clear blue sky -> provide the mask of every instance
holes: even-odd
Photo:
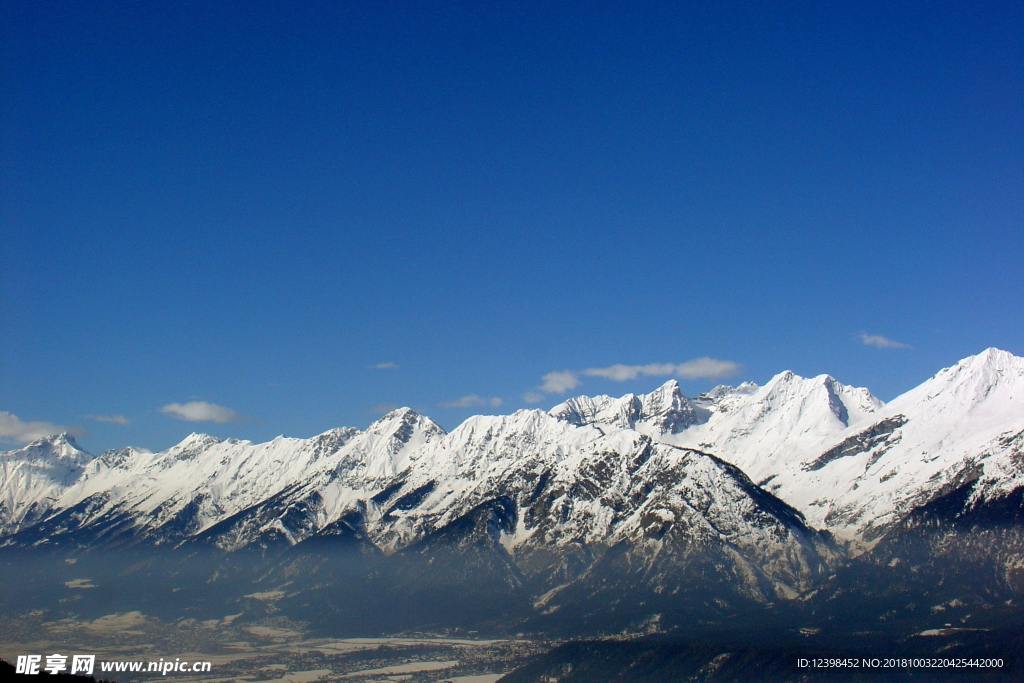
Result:
[[[582,383],[570,393],[623,393],[659,385],[664,371],[618,381],[580,372],[620,364],[674,364],[705,356],[743,366],[733,378],[684,378],[691,394],[723,381],[764,380],[785,367],[806,375],[827,372],[889,398],[958,359],[992,345],[1024,354],[1024,60],[1024,3],[428,3],[32,2],[0,3],[2,73],[0,171],[0,400],[10,443],[29,420],[78,428],[91,451],[126,444],[165,448],[192,430],[260,439],[283,433],[303,437],[337,425],[365,425],[386,405],[413,405],[450,428],[470,413],[514,411],[551,371],[569,370]],[[222,406],[240,418],[223,423],[185,422],[160,409],[199,400]],[[913,348],[867,347],[859,334],[883,335]],[[562,397],[548,392],[535,404],[547,407]],[[122,416],[127,425],[95,421],[96,416]]]

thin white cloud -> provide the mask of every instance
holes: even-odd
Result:
[[[122,415],[87,415],[86,418],[93,421],[97,422],[121,425],[126,425],[130,423],[129,419]]]
[[[389,403],[379,403],[372,406],[371,409],[372,412],[379,415],[383,415],[391,412],[401,407],[397,404]]]
[[[454,400],[441,403],[440,406],[444,408],[466,408],[487,406],[496,408],[503,404],[503,400],[499,397],[482,397],[476,394],[469,394]]]
[[[204,401],[190,401],[185,403],[172,403],[162,406],[161,412],[176,419],[191,422],[208,422],[225,423],[239,419],[239,414],[235,411],[226,407]]]
[[[701,357],[680,363],[656,363],[637,365],[616,364],[611,366],[599,368],[589,368],[582,371],[583,375],[599,377],[616,381],[626,381],[641,376],[653,376],[657,377],[674,376],[686,379],[719,379],[734,375],[739,371],[740,365],[734,362],[707,357]]]
[[[871,334],[862,331],[859,335],[860,340],[863,345],[881,349],[908,349],[912,347],[908,344],[897,341],[882,335]]]
[[[26,443],[61,432],[68,431],[65,427],[45,421],[26,421],[7,411],[0,411],[0,441],[20,443]]]
[[[699,357],[676,365],[673,375],[686,379],[702,379],[715,380],[737,375],[742,367],[734,361],[723,360],[710,357]]]
[[[567,370],[549,372],[542,377],[540,389],[546,393],[559,394],[563,394],[579,386],[580,382],[578,375],[574,372]]]
[[[637,365],[615,364],[610,366],[601,368],[591,368],[583,370],[583,375],[600,377],[616,381],[624,381],[633,379],[641,375],[654,375],[654,376],[671,374],[674,364],[655,364]]]
[[[381,370],[398,369],[399,365],[392,361],[383,361],[375,364],[371,366],[372,369]]]
[[[735,375],[742,368],[737,362],[708,357],[700,357],[678,363],[616,364],[605,367],[587,368],[579,371],[565,370],[549,372],[543,376],[539,388],[525,393],[522,399],[528,403],[540,403],[543,399],[543,394],[563,394],[578,387],[581,383],[580,376],[598,377],[614,381],[628,381],[642,376],[665,377],[671,376],[687,379],[719,379]]]

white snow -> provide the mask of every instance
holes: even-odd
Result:
[[[721,386],[696,398],[686,398],[674,380],[645,395],[574,397],[549,410],[523,410],[507,415],[470,417],[448,435],[431,420],[405,407],[387,414],[363,431],[340,427],[307,439],[280,436],[264,443],[191,434],[168,450],[155,453],[131,447],[92,457],[64,433],[0,455],[0,540],[75,505],[78,525],[102,524],[112,513],[131,516],[141,533],[166,534],[174,543],[204,532],[244,510],[266,504],[269,516],[240,523],[218,541],[228,549],[240,547],[273,530],[295,543],[362,509],[371,539],[385,549],[399,548],[504,493],[524,502],[541,482],[557,494],[547,524],[527,523],[525,506],[518,507],[513,529],[500,531],[498,540],[511,555],[532,544],[611,542],[625,538],[657,548],[657,525],[683,524],[693,531],[739,543],[769,542],[771,532],[752,530],[748,518],[758,512],[746,490],[719,462],[694,451],[708,452],[739,467],[754,481],[803,512],[811,524],[853,541],[870,542],[875,532],[956,483],[977,478],[972,503],[1003,495],[1024,484],[1024,358],[989,348],[946,369],[886,405],[865,389],[844,385],[828,375],[805,378],[783,371],[764,385]],[[823,463],[820,456],[859,439],[878,424],[897,424],[879,437]],[[406,509],[392,509],[398,497],[415,494],[420,499]],[[298,508],[309,512],[298,524],[284,513]]]

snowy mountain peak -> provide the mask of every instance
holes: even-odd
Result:
[[[990,347],[977,354],[966,357],[955,364],[938,372],[935,377],[986,375],[995,378],[1006,373],[1017,373],[1024,372],[1024,358],[994,347]]]
[[[21,448],[2,453],[0,459],[0,533],[16,528],[20,525],[38,520],[47,510],[51,502],[57,499],[62,492],[76,481],[93,457],[78,446],[72,435],[65,432],[35,440]]]
[[[625,458],[624,482],[649,457],[652,444],[675,448],[664,452],[670,461],[680,448],[709,453],[740,468],[752,480],[801,510],[813,523],[850,536],[862,534],[869,520],[891,521],[896,510],[906,509],[965,476],[980,478],[976,491],[992,496],[1024,481],[1018,453],[1024,428],[1024,359],[998,349],[989,349],[949,367],[886,406],[863,388],[846,385],[826,373],[805,379],[790,370],[777,374],[766,385],[719,386],[692,400],[671,379],[649,393],[573,397],[548,411],[520,410],[510,415],[472,416],[448,434],[432,420],[407,407],[384,414],[364,430],[338,427],[308,439],[280,437],[261,444],[194,433],[163,452],[120,449],[93,459],[65,432],[0,456],[0,533],[36,522],[50,512],[97,495],[96,501],[181,533],[197,531],[266,500],[277,516],[285,498],[307,504],[313,528],[336,520],[359,500],[371,499],[389,486],[401,485],[407,494],[421,496],[431,505],[447,505],[445,495],[466,494],[467,504],[480,501],[475,492],[503,478],[530,477],[530,487],[558,472],[590,471],[607,450]],[[415,531],[410,527],[396,530],[389,544]]]
[[[792,468],[797,469],[805,457],[816,454],[821,444],[837,436],[850,426],[870,419],[884,405],[865,389],[846,385],[825,374],[806,379],[789,370],[777,374],[762,386],[746,383],[737,387],[718,387],[697,399],[698,408],[707,412],[707,418],[671,437],[661,437],[676,444],[715,453],[739,467],[756,482],[765,482]]]
[[[9,457],[17,458],[51,460],[57,460],[72,464],[83,465],[92,459],[91,455],[78,445],[73,435],[67,432],[61,432],[32,441],[22,448],[6,452]]]
[[[351,427],[335,427],[314,436],[311,440],[318,441],[325,441],[342,443],[359,433],[359,430]]]
[[[661,430],[673,433],[680,431],[701,421],[702,417],[698,413],[693,404],[682,392],[678,383],[675,379],[671,379],[652,393],[640,396],[640,411],[639,420],[647,422]]]
[[[897,407],[907,403],[926,401],[937,407],[940,403],[944,406],[943,410],[960,410],[965,411],[984,410],[985,406],[1011,406],[1015,396],[1024,395],[1024,358],[996,348],[988,348],[980,353],[963,359],[957,363],[941,370],[925,382],[894,400],[892,404]]]
[[[403,420],[410,416],[415,416],[420,415],[413,409],[405,406],[388,411],[382,415],[370,425],[369,429],[373,429],[373,426],[377,424],[388,423],[397,420]]]
[[[220,442],[222,440],[209,434],[196,432],[192,432],[174,446],[174,448],[183,447],[181,448],[193,446],[199,444],[207,444]]]
[[[996,347],[989,347],[975,355],[964,359],[959,363],[975,363],[980,362],[986,364],[1012,364],[1019,365],[1024,364],[1024,357],[1017,356],[1010,352]]]
[[[765,389],[769,389],[782,390],[788,387],[801,385],[806,383],[810,379],[815,382],[816,378],[806,378],[798,374],[791,370],[785,370],[774,375],[764,386]],[[822,379],[828,375],[819,375]]]
[[[630,393],[617,398],[605,395],[574,397],[552,408],[548,414],[555,418],[577,426],[592,425],[602,425],[622,429],[642,429],[647,427],[659,432],[675,433],[701,421],[702,417],[694,405],[682,392],[677,381],[673,379],[666,382],[651,393],[638,395]]]
[[[652,394],[669,395],[682,395],[680,385],[676,379],[673,378],[668,380],[655,390]]]
[[[748,395],[757,391],[761,387],[752,381],[746,381],[736,386],[722,384],[716,386],[710,390],[701,394],[697,397],[700,402],[705,403],[714,403],[728,396],[735,395]]]
[[[963,359],[949,368],[943,368],[936,376],[950,375],[979,374],[991,373],[1000,374],[1008,372],[1019,372],[1024,371],[1024,357],[1017,356],[1007,351],[993,347],[989,347],[981,352]]]
[[[43,446],[48,444],[57,447],[69,447],[81,450],[76,441],[73,435],[66,431],[35,439],[26,446]]]
[[[883,402],[872,395],[868,389],[844,384],[828,374],[821,374],[808,379],[788,370],[774,376],[771,380],[758,390],[751,392],[751,397],[758,397],[767,409],[783,409],[796,412],[792,417],[805,416],[808,410],[812,411],[827,407],[830,413],[844,426],[848,426],[859,416],[872,413],[883,407]]]
[[[66,431],[62,431],[43,440],[49,440],[51,443],[65,445],[81,450],[74,436],[70,433]]]
[[[829,390],[836,390],[846,386],[828,374],[821,374],[810,377],[804,377],[790,370],[786,370],[773,376],[762,388],[767,393],[791,392],[796,393],[804,393],[814,390],[819,387],[823,387]]]
[[[804,379],[792,371],[787,369],[774,375],[769,381],[768,385],[780,383],[790,382],[797,379]]]
[[[94,461],[95,467],[120,468],[125,468],[136,460],[141,456],[150,456],[153,454],[149,451],[132,447],[125,447],[105,451]]]
[[[880,530],[898,520],[900,514],[973,481],[972,499],[993,499],[1024,483],[1024,470],[1014,455],[1016,435],[1024,433],[1024,410],[1020,405],[1024,390],[1024,359],[993,347],[956,363],[888,403],[850,418],[848,430],[818,440],[817,452],[798,470],[779,466],[752,473],[770,479],[769,489],[805,512],[813,524],[824,525],[842,537],[877,538]],[[847,409],[856,402],[865,407],[873,406],[870,394],[834,383],[828,386]]]
[[[417,428],[439,434],[445,434],[444,430],[431,419],[408,407],[401,407],[385,414],[375,421],[368,427],[367,431],[375,433],[392,432],[406,428]]]
[[[182,441],[170,448],[167,452],[171,457],[181,460],[194,458],[212,446],[222,442],[222,439],[206,434],[194,432],[186,436]]]
[[[386,462],[377,464],[382,474],[396,472],[404,466],[404,461],[395,458],[401,451],[438,439],[446,434],[445,430],[431,419],[409,408],[401,408],[388,413],[370,425],[360,438],[369,443],[380,444],[369,448],[378,450],[377,458],[383,457]]]

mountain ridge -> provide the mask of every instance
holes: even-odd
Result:
[[[756,609],[825,610],[850,599],[846,585],[878,595],[878,577],[906,565],[903,582],[935,596],[936,603],[958,601],[998,613],[1019,594],[1024,489],[1024,422],[1015,402],[1024,386],[1024,359],[988,349],[944,370],[887,404],[826,374],[805,378],[786,370],[762,385],[721,386],[691,399],[671,380],[647,394],[571,398],[551,408],[470,417],[449,432],[409,407],[391,411],[363,429],[335,428],[306,439],[282,436],[261,443],[192,433],[165,451],[124,448],[90,456],[64,434],[0,454],[0,556],[13,558],[12,569],[25,558],[131,557],[139,590],[148,591],[150,575],[176,590],[223,591],[244,602],[248,593],[281,595],[279,607],[328,624],[358,608],[336,600],[335,585],[350,586],[367,610],[424,600],[453,623],[524,625],[571,630],[581,622],[616,629],[721,622]],[[969,592],[970,571],[993,576],[988,594]],[[469,612],[451,608],[468,600],[477,602]],[[409,625],[381,614],[379,624]],[[971,548],[969,560],[949,548]],[[955,558],[949,569],[934,558]],[[871,604],[891,604],[887,593]]]
[[[119,508],[172,515],[202,496],[195,522],[199,530],[290,488],[301,489],[317,481],[335,507],[353,502],[340,488],[372,496],[375,484],[407,478],[420,482],[486,476],[487,466],[472,466],[471,459],[509,468],[532,448],[547,447],[549,464],[556,464],[580,444],[616,432],[643,434],[659,443],[713,453],[800,510],[816,526],[855,539],[873,531],[856,520],[867,514],[851,498],[865,498],[865,473],[895,462],[894,470],[908,467],[905,443],[933,450],[938,447],[921,441],[919,424],[945,435],[981,434],[962,447],[942,450],[947,469],[969,461],[973,451],[991,450],[1024,428],[1013,420],[1014,383],[1024,386],[1024,359],[991,347],[948,367],[886,404],[863,388],[848,386],[826,374],[805,378],[788,370],[778,373],[762,386],[748,381],[736,387],[721,386],[696,397],[686,397],[674,378],[647,394],[575,396],[547,410],[529,409],[506,415],[469,417],[450,432],[410,407],[395,408],[362,430],[339,426],[306,439],[282,436],[260,443],[193,432],[166,450],[154,452],[131,447],[90,455],[65,432],[2,454],[4,503],[0,511],[0,530],[7,534],[47,513],[45,506],[69,507],[101,491],[118,498]],[[1016,480],[1018,470],[1010,459],[988,457],[993,466],[982,488],[1000,491],[999,471]],[[908,481],[896,471],[894,484],[876,483],[880,498],[892,499],[889,488],[918,489],[922,482]],[[896,501],[885,511],[875,499],[874,517],[899,514],[905,502]],[[494,439],[505,439],[504,454],[487,445]],[[811,497],[823,491],[834,493],[829,501]],[[922,467],[930,477],[937,477],[935,468]]]
[[[1018,420],[1013,400],[1024,385],[1024,358],[992,347],[956,363],[885,404],[864,388],[846,385],[826,374],[805,378],[785,370],[760,386],[749,381],[688,398],[673,378],[646,394],[574,396],[547,410],[521,410],[509,415],[469,417],[449,433],[410,407],[393,410],[361,430],[340,426],[304,439],[281,435],[263,443],[192,432],[162,453],[128,448],[90,456],[65,432],[2,454],[0,530],[5,538],[59,510],[86,505],[91,525],[106,512],[135,518],[134,530],[142,536],[167,534],[166,543],[179,543],[246,510],[255,510],[268,501],[306,506],[310,516],[285,535],[293,543],[364,505],[374,526],[375,501],[387,487],[417,497],[437,515],[438,506],[456,506],[462,496],[500,495],[492,484],[585,465],[586,453],[602,440],[610,450],[631,451],[636,438],[718,457],[800,512],[812,526],[834,532],[847,541],[868,544],[909,509],[941,494],[944,487],[974,472],[979,485],[973,498],[1010,493],[1024,478],[1016,456],[1024,419]],[[426,530],[392,512],[388,530],[380,535],[385,547],[397,547]],[[910,447],[930,453],[923,464],[906,450]]]

